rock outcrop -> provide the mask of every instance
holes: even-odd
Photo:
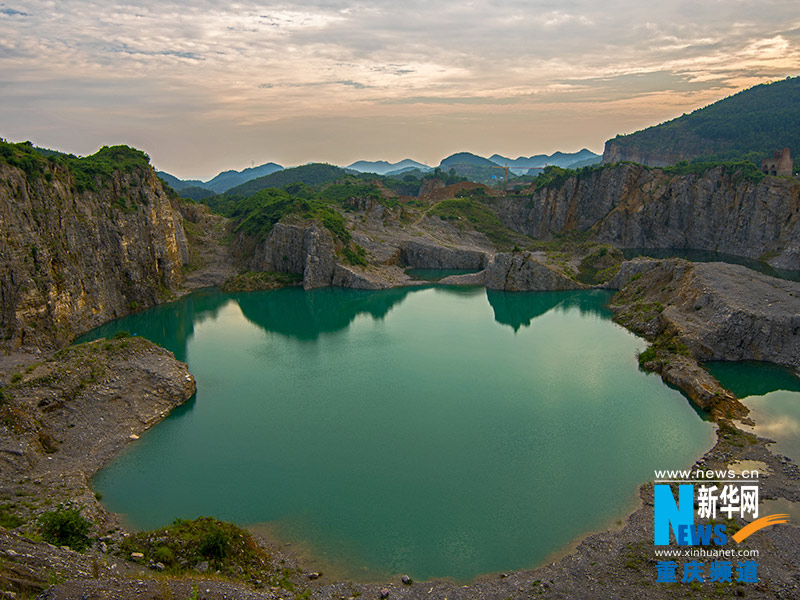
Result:
[[[620,164],[597,169],[567,179],[560,184],[536,189],[530,197],[510,196],[494,201],[493,208],[505,226],[538,239],[550,239],[557,234],[570,231],[590,232],[594,240],[625,248],[663,248],[707,250],[763,260],[777,268],[800,269],[800,181],[770,176],[758,181],[728,167],[716,167],[699,174],[675,175],[633,164]]]
[[[662,148],[646,149],[620,143],[613,138],[605,143],[602,159],[602,164],[616,163],[626,161],[633,162],[652,167],[662,167],[675,164],[683,160],[690,160],[699,155],[695,153],[683,152],[674,149],[666,150]]]
[[[585,287],[554,268],[541,262],[531,252],[519,252],[515,253],[499,253],[494,255],[486,268],[484,281],[487,288],[494,290],[519,291],[568,290],[581,289]]]
[[[138,168],[114,172],[92,191],[78,192],[70,170],[53,161],[40,174],[28,175],[21,168],[0,163],[0,343],[9,348],[67,344],[76,335],[104,322],[168,298],[177,291],[182,279],[182,269],[190,257],[178,205],[179,199],[166,193],[151,168]]]
[[[408,241],[401,246],[401,259],[403,263],[412,268],[434,269],[484,269],[489,261],[489,255],[485,252],[477,250],[454,247],[449,247],[418,241]]]
[[[279,223],[275,224],[266,240],[256,248],[250,267],[257,271],[269,271],[302,275],[304,290],[330,286],[339,286],[360,289],[382,289],[387,285],[352,267],[343,265],[337,262],[336,250],[333,238],[328,230],[313,222],[309,224],[295,224]]]
[[[634,329],[653,335],[664,333],[678,338],[698,360],[752,360],[767,361],[797,369],[800,365],[800,283],[770,277],[738,265],[719,263],[691,263],[673,258],[663,261],[637,261],[632,269],[622,266],[619,276],[634,269],[636,273],[622,292],[613,299],[612,306],[617,313],[624,312],[635,320],[631,323]]]

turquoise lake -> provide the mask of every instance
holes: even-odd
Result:
[[[600,291],[507,293],[475,288],[421,287],[374,292],[340,289],[303,290],[295,287],[240,295],[206,291],[112,322],[84,337],[83,341],[125,330],[160,343],[187,362],[198,383],[197,396],[143,436],[93,479],[105,505],[137,528],[156,528],[179,518],[210,515],[244,525],[259,525],[310,553],[313,565],[353,579],[375,580],[406,572],[416,579],[444,577],[465,581],[479,574],[537,566],[587,532],[608,527],[636,507],[638,484],[653,479],[653,469],[687,468],[713,444],[713,425],[703,420],[680,393],[638,369],[636,355],[647,343],[612,322],[606,304],[611,294]]]

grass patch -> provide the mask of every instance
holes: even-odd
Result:
[[[7,529],[13,529],[25,523],[27,521],[17,514],[14,510],[17,506],[14,504],[0,504],[0,527]]]
[[[591,285],[604,283],[612,278],[618,271],[624,259],[622,252],[613,246],[603,245],[593,250],[583,258],[579,266],[578,281]]]
[[[367,266],[366,251],[361,245],[353,243],[352,246],[348,245],[342,250],[342,254],[346,262],[352,265]]]
[[[658,371],[665,364],[669,362],[669,356],[676,355],[690,357],[692,356],[687,346],[676,337],[665,334],[660,334],[650,346],[638,355],[638,361],[641,368],[647,369],[647,364],[655,365]]]
[[[199,565],[207,562],[209,571],[220,571],[221,575],[234,579],[271,579],[274,575],[270,569],[270,557],[253,539],[247,531],[229,523],[222,522],[210,517],[202,517],[192,520],[177,519],[169,526],[161,529],[136,533],[123,540],[119,550],[126,558],[135,551],[144,554],[144,563],[162,563],[168,573],[175,575],[191,572]]]
[[[462,197],[444,200],[432,208],[428,215],[437,216],[446,221],[455,221],[460,228],[467,226],[486,235],[499,250],[509,250],[514,247],[521,236],[506,227],[492,210],[473,198]]]

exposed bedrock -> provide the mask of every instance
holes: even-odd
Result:
[[[614,281],[625,286],[623,278],[626,273],[631,276],[627,285],[613,301],[614,310],[641,315],[632,322],[634,328],[652,335],[664,332],[678,336],[698,360],[754,360],[767,361],[797,369],[800,364],[800,283],[769,277],[741,266],[723,263],[692,263],[677,259],[660,261],[642,260],[625,263]]]
[[[554,268],[539,261],[529,252],[517,252],[515,253],[498,253],[491,258],[485,270],[485,284],[488,289],[514,291],[574,290],[581,289],[585,287]]]
[[[0,163],[0,333],[0,344],[10,347],[64,345],[75,336],[111,319],[123,316],[136,309],[151,306],[177,292],[183,277],[182,269],[190,258],[178,200],[166,193],[152,169],[144,168],[115,173],[95,191],[78,192],[69,172],[57,164],[48,165],[41,177],[29,177],[19,168]]]
[[[483,251],[454,247],[446,247],[432,243],[428,243],[417,241],[407,241],[401,247],[401,260],[410,267],[415,268],[438,269],[484,269],[489,261],[489,255]]]
[[[568,178],[559,185],[538,188],[529,196],[508,196],[497,200],[492,207],[506,226],[537,239],[547,239],[566,231],[591,231],[594,239],[621,247],[636,248],[676,248],[706,250],[765,260],[775,267],[800,270],[800,182],[789,178],[767,177],[760,181],[749,179],[740,172],[723,167],[717,167],[699,174],[674,175],[664,171],[626,163],[611,166]]]
[[[350,266],[343,265],[338,262],[333,238],[329,231],[315,223],[300,225],[277,223],[265,241],[257,247],[250,265],[252,269],[256,270],[298,274],[303,276],[303,288],[308,289],[330,286],[340,286],[361,289],[380,289],[387,286],[379,280]]]

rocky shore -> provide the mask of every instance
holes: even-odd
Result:
[[[43,589],[49,578],[87,577],[99,572],[116,573],[128,571],[125,561],[99,560],[106,542],[100,541],[88,555],[49,545],[39,540],[36,524],[41,515],[61,505],[75,505],[93,526],[91,534],[101,538],[121,534],[118,516],[106,512],[90,486],[90,479],[98,469],[170,412],[193,396],[197,387],[185,364],[177,361],[171,353],[144,339],[125,337],[96,342],[38,354],[17,353],[0,357],[0,376],[2,396],[0,403],[0,505],[5,518],[23,524],[11,531],[0,528],[0,592],[24,594]]]

